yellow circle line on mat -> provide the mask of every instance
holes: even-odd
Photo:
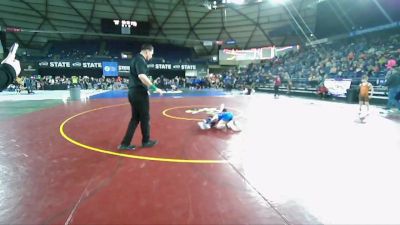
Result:
[[[188,106],[179,106],[165,109],[162,113],[165,116],[169,118],[180,120],[197,121],[202,121],[203,119],[190,118],[184,117],[180,117],[171,115],[166,112],[176,109],[186,108],[197,107],[210,107],[206,105],[190,105]],[[239,112],[239,115],[235,117],[239,117],[241,116],[241,112],[239,110],[232,108],[227,108],[229,109],[233,109],[235,111]]]
[[[229,163],[225,160],[192,160],[186,159],[168,158],[152,157],[135,155],[127,154],[120,153],[112,151],[91,146],[81,143],[75,140],[70,137],[64,132],[64,128],[67,123],[73,119],[82,115],[92,112],[104,109],[121,106],[129,104],[119,104],[115,105],[107,106],[85,111],[72,116],[63,121],[60,126],[59,129],[61,136],[71,143],[85,149],[102,153],[112,155],[123,157],[145,160],[165,162],[176,163],[181,163],[204,164],[216,164]]]
[[[197,121],[202,121],[202,119],[191,118],[181,117],[174,116],[167,114],[167,112],[175,109],[187,108],[194,107],[207,107],[204,105],[190,105],[192,106],[188,105],[190,106],[181,106],[169,108],[165,109],[162,113],[164,116],[174,119],[180,120]]]

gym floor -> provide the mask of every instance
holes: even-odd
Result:
[[[134,151],[120,151],[116,149],[125,133],[130,117],[130,108],[125,92],[108,92],[93,96],[82,101],[43,100],[29,101],[0,101],[0,224],[400,224],[399,204],[400,200],[399,162],[400,154],[400,125],[398,117],[388,117],[382,114],[379,107],[372,106],[370,116],[363,122],[358,121],[358,105],[282,96],[276,100],[271,94],[258,93],[248,96],[219,92],[193,92],[151,98],[151,135],[160,142],[153,148],[138,148]],[[243,132],[234,132],[227,130],[200,130],[196,123],[207,115],[203,113],[192,114],[187,112],[194,109],[218,107],[222,103],[235,114]],[[140,144],[141,135],[139,126],[132,144]]]

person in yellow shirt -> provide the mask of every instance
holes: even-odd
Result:
[[[72,76],[71,78],[71,82],[73,87],[77,87],[79,82],[79,78],[76,76]]]

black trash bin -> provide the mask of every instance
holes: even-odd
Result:
[[[358,88],[353,87],[349,89],[348,88],[346,95],[346,99],[348,103],[357,103],[358,101]]]

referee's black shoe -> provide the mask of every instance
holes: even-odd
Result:
[[[147,148],[148,147],[152,147],[158,143],[158,141],[156,140],[150,140],[146,142],[144,142],[142,143],[142,147]]]
[[[135,145],[122,145],[122,144],[118,146],[118,149],[121,150],[135,150],[136,146],[135,148]]]

